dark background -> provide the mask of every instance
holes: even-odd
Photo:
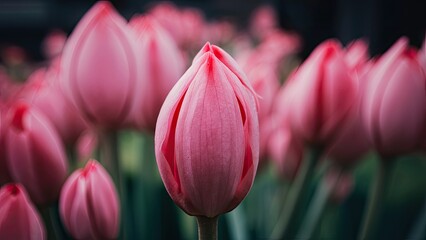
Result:
[[[191,6],[201,8],[204,12],[207,19],[222,17],[227,17],[235,21],[239,27],[244,28],[253,9],[263,3],[268,3],[275,7],[279,15],[281,27],[296,31],[302,36],[304,44],[301,54],[302,58],[306,57],[317,44],[328,38],[338,38],[345,44],[354,39],[362,37],[370,42],[370,52],[374,55],[384,52],[395,40],[404,35],[409,37],[412,45],[420,47],[425,36],[426,22],[426,1],[414,0],[278,0],[267,1],[251,0],[178,0],[173,2],[179,6]],[[58,28],[70,33],[80,18],[96,1],[76,0],[0,0],[0,48],[13,44],[23,47],[29,54],[30,59],[38,61],[42,58],[40,48],[42,40],[51,29]],[[122,15],[127,18],[138,12],[142,12],[157,1],[137,0],[116,0],[111,1]]]

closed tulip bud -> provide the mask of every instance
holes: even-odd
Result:
[[[138,82],[137,93],[134,101],[134,105],[132,112],[139,128],[146,129],[153,132],[155,130],[155,126],[159,111],[167,95],[174,85],[184,72],[185,62],[182,55],[175,42],[157,21],[151,15],[134,17],[130,22],[130,26],[134,31],[136,35],[136,50],[138,57],[138,66],[140,70],[140,78]]]
[[[363,106],[362,113],[367,132],[377,151],[384,157],[391,157],[417,150],[424,135],[424,126],[426,118],[426,86],[425,75],[420,65],[417,60],[416,52],[408,48],[408,39],[402,38],[393,45],[378,61],[368,75],[369,79],[363,101]]]
[[[6,137],[6,142],[7,162],[12,178],[16,181],[24,185],[33,201],[38,204],[47,204],[53,202],[58,198],[60,190],[67,174],[67,163],[64,148],[58,135],[48,120],[41,114],[24,103],[18,102],[9,111],[10,121]]]
[[[342,50],[339,43],[330,40],[319,45],[309,57],[293,75],[291,81],[288,85],[290,93],[287,107],[289,114],[289,122],[294,133],[307,144],[325,146],[330,143],[342,127],[342,123],[347,120],[350,110],[356,101],[358,88],[357,83],[349,74],[349,70],[344,60]]]
[[[96,160],[89,160],[84,168],[76,170],[66,181],[61,192],[60,201],[60,216],[66,228],[75,239],[116,239],[118,234],[119,226],[119,202],[116,190],[111,178],[103,167]]]
[[[66,43],[62,57],[62,64],[61,75],[64,89],[84,116],[92,123],[103,129],[116,129],[122,126],[125,119],[129,113],[134,94],[135,82],[138,77],[135,52],[126,21],[115,11],[109,2],[102,1],[95,4],[82,18]]]
[[[227,53],[218,47],[207,43],[197,55],[194,60],[192,65],[173,88],[167,97],[160,112],[155,133],[155,146],[157,162],[162,179],[168,192],[177,205],[190,215],[210,217],[211,218],[232,210],[239,204],[249,191],[253,182],[258,164],[259,144],[259,134],[257,114],[256,96],[248,81],[235,62]]]
[[[46,239],[45,232],[45,228],[37,211],[29,199],[25,190],[20,184],[7,184],[0,189],[0,239],[27,240],[41,240]]]

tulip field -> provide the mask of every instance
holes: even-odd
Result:
[[[24,49],[14,45],[4,49],[0,70],[0,240],[87,239],[194,239],[207,240],[222,239],[243,240],[272,239],[357,240],[394,239],[425,240],[426,235],[426,34],[421,48],[412,47],[409,37],[401,36],[381,55],[370,55],[368,39],[355,39],[346,45],[334,38],[324,39],[305,59],[299,55],[305,41],[298,33],[280,28],[274,7],[262,5],[255,9],[245,29],[226,19],[210,19],[198,8],[177,6],[170,2],[159,2],[126,20],[109,1],[98,1],[88,10],[69,34],[55,29],[43,41],[44,61],[36,62],[26,58]]]

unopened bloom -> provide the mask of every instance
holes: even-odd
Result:
[[[35,207],[30,201],[24,188],[19,184],[6,184],[0,190],[0,239],[27,240],[41,240],[46,239],[45,232],[45,228],[41,219]]]
[[[137,77],[136,57],[132,41],[126,21],[114,9],[110,2],[100,1],[89,10],[80,21],[72,33],[65,46],[62,58],[61,76],[65,90],[82,113],[90,122],[101,128],[114,129],[121,127],[130,110],[134,94],[135,84]]]
[[[154,17],[147,15],[145,16],[136,16],[130,21],[130,25],[136,36],[136,44],[135,48],[137,53],[138,61],[138,67],[140,70],[140,77],[136,91],[132,112],[139,128],[146,129],[153,132],[155,130],[155,126],[159,111],[168,93],[179,79],[185,70],[185,62],[182,55],[176,43],[165,29],[158,23]]]
[[[288,94],[288,98],[286,107],[288,111],[289,122],[296,137],[301,139],[307,144],[324,146],[330,143],[342,127],[343,123],[348,120],[349,115],[351,109],[355,104],[357,100],[358,84],[349,73],[340,44],[332,40],[328,40],[317,47],[309,57],[293,75],[286,86]]]
[[[235,62],[227,53],[218,47],[207,43],[197,55],[194,60],[192,65],[173,88],[166,99],[160,112],[156,127],[155,140],[156,158],[160,173],[167,190],[175,203],[190,215],[212,217],[232,210],[239,204],[249,191],[253,182],[258,164],[259,144],[259,134],[257,114],[256,97],[248,81]]]
[[[60,190],[67,174],[68,166],[65,155],[65,151],[59,136],[49,121],[39,112],[25,103],[21,102],[16,102],[9,110],[9,121],[8,130],[6,134],[6,141],[7,163],[13,180],[24,185],[33,201],[38,204],[47,204],[53,202],[58,198]]]
[[[426,77],[417,59],[417,52],[409,48],[407,39],[401,38],[383,55],[369,72],[367,85],[362,107],[362,114],[366,129],[369,136],[377,151],[383,156],[389,157],[410,152],[415,150],[419,147],[424,136],[425,123],[426,117]]]
[[[111,178],[103,167],[96,160],[89,160],[84,169],[78,169],[68,178],[61,192],[60,201],[60,214],[64,224],[67,229],[75,239],[116,239],[118,234],[119,226],[119,202],[117,193]]]

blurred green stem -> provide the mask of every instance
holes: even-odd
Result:
[[[47,239],[59,239],[64,240],[69,239],[69,238],[64,229],[59,217],[58,210],[58,203],[55,203],[51,205],[46,207],[44,207],[39,209],[40,212],[46,226],[47,235]]]
[[[201,240],[217,240],[218,224],[218,218],[217,216],[212,218],[210,218],[202,216],[197,216],[198,232],[198,239]]]
[[[310,151],[308,157],[304,159],[297,175],[289,191],[289,195],[284,205],[283,210],[273,231],[271,238],[274,239],[280,239],[285,238],[288,233],[290,227],[296,215],[302,201],[303,193],[306,189],[312,178],[315,166],[322,153],[322,149],[317,147],[313,147]]]
[[[125,224],[124,221],[126,218],[128,211],[126,203],[126,191],[124,187],[123,178],[121,172],[121,168],[119,159],[118,134],[116,131],[99,131],[99,140],[100,160],[103,165],[109,172],[116,186],[120,201],[121,207],[122,217],[121,215],[120,239],[126,239],[125,228],[132,226],[129,224]]]
[[[415,240],[419,240],[426,239],[426,200],[421,211],[417,220],[408,238],[406,239]]]
[[[338,169],[338,175],[331,182],[327,180],[327,175],[323,176],[321,182],[316,191],[313,198],[313,202],[309,206],[307,213],[297,235],[297,239],[311,239],[316,229],[327,204],[330,194],[336,186],[336,185],[339,180],[342,173],[342,169]]]
[[[376,177],[374,184],[371,188],[367,207],[364,213],[364,218],[362,222],[362,227],[360,231],[358,236],[358,240],[366,240],[373,239],[373,234],[376,223],[376,219],[380,213],[380,208],[382,205],[384,196],[386,192],[386,186],[390,175],[390,171],[394,161],[391,159],[379,159],[378,167]]]
[[[238,240],[241,239],[248,239],[247,233],[246,220],[245,213],[243,208],[242,205],[240,205],[232,211],[226,214],[225,216],[227,221],[228,221],[229,227],[231,233],[232,239]]]

